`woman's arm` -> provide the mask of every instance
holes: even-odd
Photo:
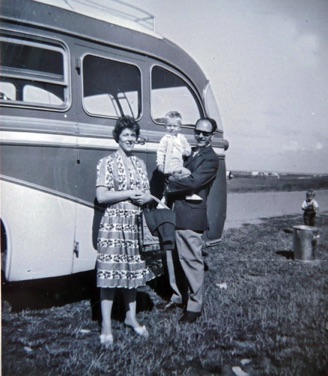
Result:
[[[135,194],[140,194],[144,193],[140,190],[136,190],[114,191],[110,190],[106,187],[104,186],[100,186],[96,188],[96,194],[98,202],[102,204],[109,204],[109,205],[120,202],[121,201],[125,201],[133,198]]]
[[[139,206],[142,206],[152,201],[149,189],[144,192],[140,190],[113,191],[111,191],[106,187],[101,186],[96,188],[96,194],[98,202],[102,204],[106,204],[111,205],[122,201],[131,200],[132,203]]]

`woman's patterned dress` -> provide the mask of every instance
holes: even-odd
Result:
[[[155,259],[146,261],[140,252],[140,238],[142,223],[141,219],[142,211],[139,207],[134,205],[129,201],[124,201],[112,205],[108,205],[103,215],[100,225],[97,244],[98,255],[97,258],[97,286],[103,288],[136,288],[145,285],[150,280],[163,273],[161,258],[159,253]],[[128,157],[120,150],[100,160],[97,166],[97,187],[103,186],[113,191],[120,191],[137,189],[144,190],[149,189],[149,183],[145,165],[143,161],[134,156],[129,157],[131,163],[128,163]]]

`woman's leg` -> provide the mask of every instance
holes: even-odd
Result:
[[[111,315],[114,297],[115,295],[115,289],[111,288],[101,288],[100,293],[101,302],[102,324],[101,334],[107,335],[112,334],[111,323]]]
[[[123,296],[126,310],[126,314],[125,323],[128,325],[134,327],[132,328],[140,327],[140,325],[137,321],[136,316],[136,289],[130,289],[124,288],[123,291]]]
[[[132,327],[135,332],[140,336],[147,338],[149,337],[149,334],[145,326],[140,325],[137,320],[136,317],[136,289],[123,289],[123,295],[126,308],[126,313],[125,324],[128,326]]]

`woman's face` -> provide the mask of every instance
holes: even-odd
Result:
[[[119,138],[118,143],[120,148],[127,154],[131,153],[133,149],[136,142],[137,138],[136,132],[128,128],[123,129],[123,130],[119,136]]]

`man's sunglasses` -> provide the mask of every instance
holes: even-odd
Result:
[[[208,137],[212,135],[212,132],[207,132],[199,130],[194,130],[194,134],[198,136],[202,134],[203,134],[204,137]]]

